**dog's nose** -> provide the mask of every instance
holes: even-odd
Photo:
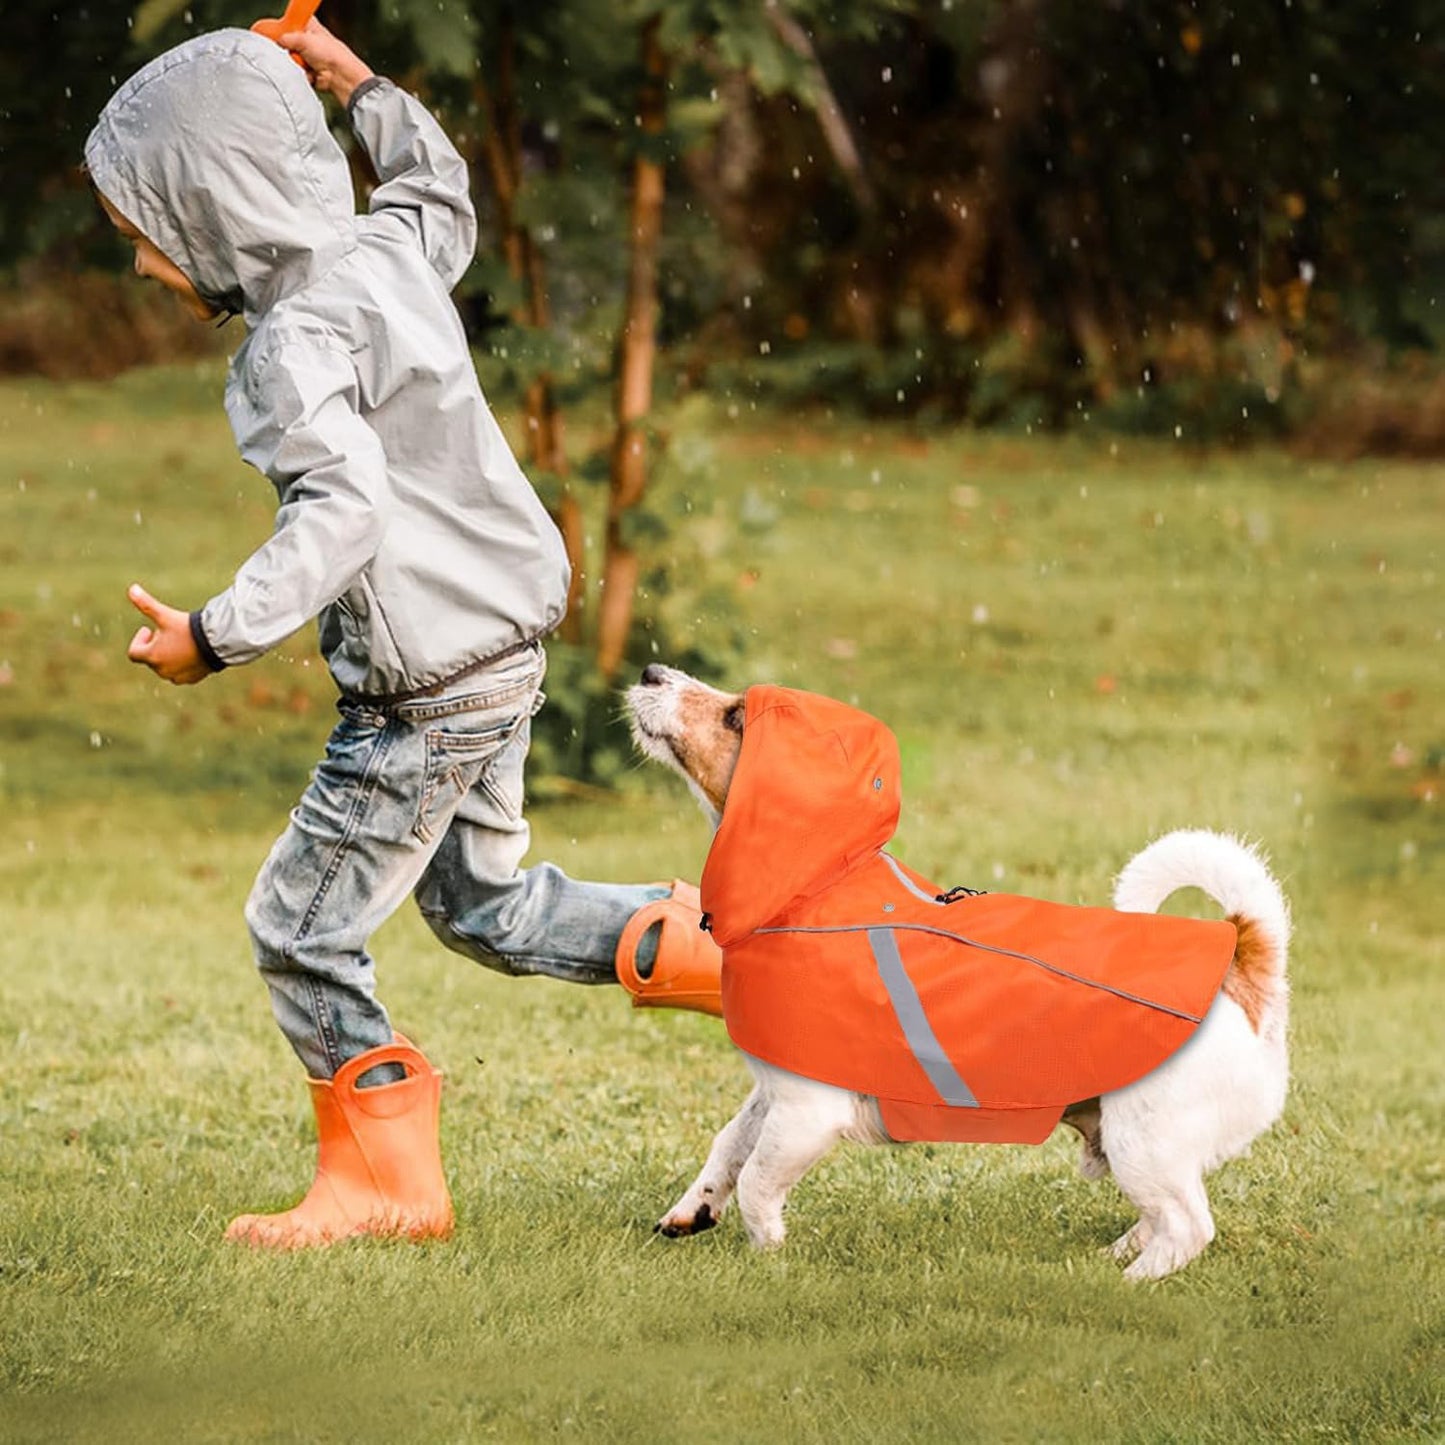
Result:
[[[667,671],[663,666],[653,663],[646,666],[641,675],[641,684],[645,686],[661,686],[666,682]]]

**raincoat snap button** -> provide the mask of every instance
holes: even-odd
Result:
[[[875,791],[881,791],[883,787],[883,781],[881,777],[876,777],[873,782],[873,787]]]

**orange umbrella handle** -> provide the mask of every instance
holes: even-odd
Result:
[[[280,19],[260,19],[251,26],[252,31],[279,43],[281,35],[303,31],[319,7],[320,0],[289,0],[285,13]],[[299,56],[293,54],[293,59],[304,68],[304,63]]]

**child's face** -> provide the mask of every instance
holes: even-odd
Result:
[[[135,253],[135,272],[141,277],[155,280],[178,297],[187,311],[200,321],[210,321],[219,314],[218,310],[202,298],[186,275],[127,219],[118,212],[105,197],[97,192],[102,209],[121,235],[133,245]]]

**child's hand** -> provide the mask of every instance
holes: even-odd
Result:
[[[373,71],[341,41],[313,18],[304,31],[289,33],[280,37],[280,44],[303,61],[317,90],[332,94],[341,105],[347,105],[356,86],[373,75]]]
[[[150,620],[154,626],[138,628],[128,647],[128,659],[147,666],[163,679],[174,684],[183,685],[198,683],[211,674],[211,669],[201,657],[191,633],[189,614],[161,603],[152,597],[137,583],[128,588],[128,597],[135,607]]]

